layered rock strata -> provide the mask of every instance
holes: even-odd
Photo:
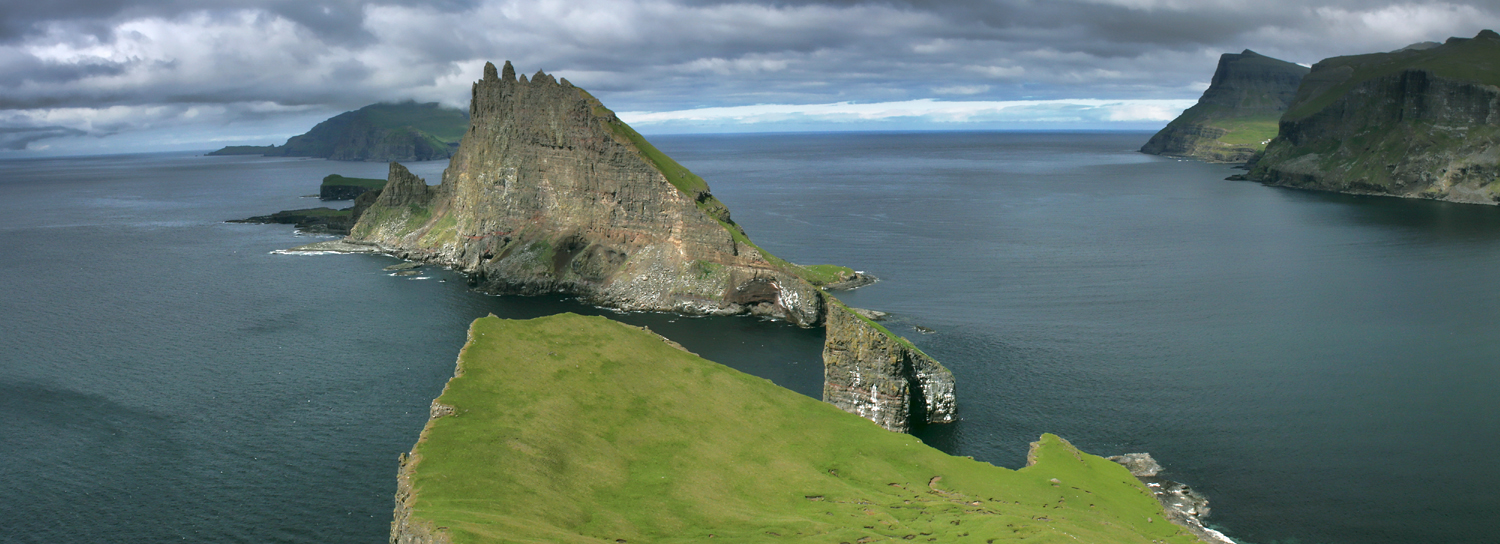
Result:
[[[1451,39],[1442,46],[1404,49],[1395,52],[1326,59],[1316,64],[1299,89],[1295,102],[1280,121],[1280,134],[1254,163],[1248,177],[1272,185],[1360,194],[1371,194],[1489,204],[1500,201],[1500,116],[1500,35],[1487,29],[1472,39]]]
[[[908,432],[916,425],[951,422],[955,420],[954,380],[950,371],[907,341],[831,297],[827,297],[825,322],[826,336],[823,354],[825,379],[823,400],[851,413],[864,417],[891,431]]]
[[[522,294],[569,293],[595,304],[623,309],[721,315],[751,313],[777,316],[802,326],[818,326],[822,313],[819,289],[797,275],[797,267],[761,251],[748,238],[702,181],[649,144],[588,93],[542,72],[517,78],[508,62],[502,73],[487,63],[483,79],[474,84],[470,113],[471,123],[439,186],[430,188],[395,165],[384,193],[353,230],[351,241],[376,244],[404,257],[438,262],[467,272],[477,287],[490,292]]]
[[[1261,55],[1247,49],[1238,54],[1227,53],[1221,56],[1210,85],[1195,105],[1187,110],[1151,138],[1141,149],[1143,153],[1195,158],[1212,162],[1244,162],[1266,146],[1266,141],[1275,136],[1277,120],[1290,105],[1302,79],[1310,71],[1306,67]]]

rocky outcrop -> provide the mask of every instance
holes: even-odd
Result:
[[[227,221],[231,223],[292,224],[297,230],[308,233],[347,235],[354,222],[354,208],[338,210],[326,207],[316,208],[278,211],[274,214]]]
[[[1277,120],[1292,102],[1300,82],[1310,69],[1299,65],[1260,55],[1247,49],[1241,53],[1222,55],[1210,85],[1198,102],[1153,136],[1141,149],[1143,153],[1194,158],[1214,162],[1244,162],[1265,146],[1267,140],[1275,135]]]
[[[851,413],[864,417],[891,431],[908,432],[915,426],[932,423],[948,423],[955,420],[954,380],[950,371],[907,341],[831,297],[827,297],[826,336],[823,354],[825,379],[823,400]]]
[[[337,210],[326,207],[280,211],[270,215],[226,221],[232,223],[291,224],[298,230],[307,233],[319,234],[348,235],[363,213],[376,203],[382,190],[364,191],[356,198],[353,206]]]
[[[730,218],[729,210],[711,194],[706,183],[650,145],[587,92],[543,73],[517,78],[508,62],[503,73],[486,64],[484,78],[473,85],[470,125],[439,186],[430,188],[396,164],[382,195],[354,228],[350,241],[377,244],[405,258],[435,261],[467,272],[475,286],[488,292],[521,294],[570,293],[594,304],[623,309],[721,315],[751,313],[777,316],[802,326],[818,326],[823,315],[818,288],[798,275],[800,268],[759,250]]]
[[[357,110],[346,112],[320,123],[304,134],[292,137],[282,146],[229,146],[207,155],[243,155],[256,154],[268,156],[326,158],[331,160],[388,162],[393,161],[420,161],[442,159],[452,155],[468,123],[463,111],[444,107],[436,103],[421,104],[409,101],[395,104],[373,104]]]
[[[1280,125],[1279,135],[1256,161],[1248,177],[1273,185],[1360,194],[1372,194],[1490,204],[1500,200],[1500,112],[1500,35],[1486,29],[1473,39],[1452,39],[1438,47],[1404,49],[1396,52],[1327,59],[1314,66]]]
[[[1149,453],[1128,453],[1107,458],[1124,466],[1135,476],[1147,486],[1162,505],[1169,521],[1184,528],[1204,542],[1211,544],[1236,544],[1221,532],[1207,527],[1203,524],[1202,519],[1210,515],[1207,498],[1193,490],[1187,485],[1160,477],[1162,467]]]

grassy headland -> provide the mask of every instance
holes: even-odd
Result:
[[[1014,471],[938,452],[909,435],[888,432],[862,418],[683,351],[654,334],[603,318],[566,314],[523,321],[482,318],[473,323],[455,375],[437,401],[453,413],[430,421],[406,466],[413,492],[410,501],[413,522],[446,533],[456,542],[860,542],[906,539],[927,542],[1193,542],[1194,538],[1170,523],[1149,491],[1120,465],[1078,451],[1056,436],[1044,435],[1033,451],[1035,465]]]
[[[321,186],[346,186],[361,187],[368,190],[378,190],[384,187],[387,179],[361,178],[346,177],[336,174],[331,174],[322,179]]]

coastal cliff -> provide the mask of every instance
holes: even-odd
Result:
[[[374,104],[330,118],[316,125],[306,133],[291,138],[282,146],[229,146],[207,155],[261,155],[275,157],[309,157],[343,161],[370,161],[374,162],[435,160],[451,157],[469,122],[462,110],[443,107],[436,103],[421,104],[409,101],[395,104]]]
[[[705,182],[658,151],[584,90],[541,72],[518,78],[508,62],[502,72],[487,63],[483,79],[473,84],[470,125],[439,186],[430,188],[396,164],[382,195],[354,227],[349,241],[373,244],[406,258],[438,262],[466,272],[477,287],[488,292],[515,294],[570,293],[591,303],[620,309],[722,315],[746,313],[779,317],[804,327],[819,326],[823,313],[813,271],[778,259],[753,244]]]
[[[1291,107],[1281,119],[1279,134],[1255,162],[1248,177],[1272,185],[1339,192],[1495,204],[1500,196],[1500,112],[1500,34],[1485,29],[1472,39],[1452,38],[1439,47],[1411,47],[1396,52],[1331,58],[1318,62],[1304,80]]]
[[[1141,149],[1143,153],[1194,158],[1212,162],[1244,162],[1265,147],[1267,141],[1276,135],[1278,119],[1291,103],[1302,79],[1310,70],[1306,67],[1261,55],[1247,49],[1238,54],[1227,53],[1221,56],[1210,85],[1195,105],[1184,112],[1151,138]]]
[[[955,420],[954,380],[950,371],[907,341],[831,297],[827,297],[825,322],[826,336],[823,354],[825,379],[823,400],[846,411],[868,419],[891,431],[908,433],[914,425],[951,422]]]
[[[942,453],[912,436],[888,432],[859,417],[700,357],[651,332],[599,317],[562,314],[528,320],[476,319],[452,377],[430,407],[430,418],[410,453],[402,456],[390,543],[399,544],[462,542],[861,542],[910,540],[987,544],[1036,541],[1192,544],[1194,536],[1173,523],[1149,489],[1118,464],[1080,451],[1055,435],[1044,435],[1032,450],[1030,465],[1017,471]]]

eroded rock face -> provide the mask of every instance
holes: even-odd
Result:
[[[823,355],[825,375],[823,400],[849,412],[871,420],[889,430],[908,433],[915,424],[947,423],[955,420],[954,382],[951,372],[942,365],[903,340],[830,297],[825,320],[826,336]]]
[[[818,290],[752,245],[703,181],[661,154],[585,91],[544,73],[517,78],[508,62],[503,73],[487,64],[482,81],[474,83],[469,129],[437,188],[418,188],[409,172],[395,164],[382,196],[354,229],[351,240],[378,244],[403,257],[440,262],[467,272],[478,288],[497,293],[534,294],[558,292],[576,294],[592,303],[629,310],[651,310],[698,314],[760,313],[782,317],[801,326],[818,326],[822,313]]]
[[[1143,153],[1196,158],[1212,162],[1244,162],[1265,146],[1263,140],[1274,135],[1277,120],[1292,102],[1302,78],[1310,71],[1306,67],[1257,54],[1247,49],[1238,54],[1229,53],[1222,55],[1210,85],[1196,104],[1151,138],[1141,149]],[[1264,138],[1247,136],[1258,130],[1269,132]]]
[[[1500,79],[1492,75],[1500,63],[1500,35],[1486,30],[1472,39],[1453,39],[1442,46],[1330,59],[1317,63],[1299,91],[1296,102],[1281,121],[1279,134],[1255,163],[1248,177],[1273,185],[1359,194],[1372,194],[1490,204],[1500,202],[1500,122]]]

